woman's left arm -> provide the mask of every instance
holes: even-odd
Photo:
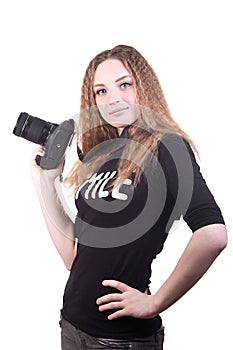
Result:
[[[111,280],[103,281],[104,285],[118,289],[122,293],[116,293],[105,295],[97,300],[100,311],[113,310],[113,313],[107,318],[112,319],[124,316],[130,316],[140,318],[152,318],[168,308],[181,298],[184,294],[190,290],[195,284],[206,272],[220,253],[227,245],[227,232],[224,224],[212,224],[202,227],[194,232],[175,268],[168,278],[154,295],[148,295],[137,290],[119,281]]]
[[[154,298],[154,306],[155,314],[160,313],[168,308],[182,297],[187,291],[191,289],[194,285],[205,273],[209,268],[220,253],[227,245],[227,233],[225,225],[221,224],[213,224],[203,227],[194,232],[175,268],[169,277],[152,298]]]

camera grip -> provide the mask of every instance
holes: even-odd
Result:
[[[65,153],[68,146],[71,142],[74,134],[74,121],[72,118],[61,123],[54,131],[50,136],[45,146],[45,155],[41,157],[39,156],[36,157],[36,162],[39,162],[40,167],[47,170],[56,169],[60,164],[63,158]]]

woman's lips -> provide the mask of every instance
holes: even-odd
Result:
[[[114,110],[110,112],[109,111],[109,115],[112,115],[110,116],[115,115],[113,116],[121,115],[124,111],[128,110],[128,107],[122,107],[124,108],[119,108]]]

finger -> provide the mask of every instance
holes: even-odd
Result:
[[[122,310],[117,311],[107,317],[109,318],[107,319],[111,320],[122,317],[127,316],[127,314],[125,310],[124,309]]]
[[[100,312],[104,311],[118,309],[122,309],[122,302],[110,302],[110,303],[99,306],[99,311],[102,311]]]
[[[102,297],[101,297],[96,300],[97,305],[98,305],[114,301],[121,301],[122,299],[122,294],[116,293],[111,293],[113,294],[108,294]]]
[[[42,151],[43,153],[45,151],[45,147],[41,145],[37,146],[33,151],[34,152]]]
[[[41,146],[42,147],[37,147],[32,153],[32,157],[34,160],[37,155],[44,156],[45,152],[45,149]]]
[[[101,283],[105,286],[107,286],[120,290],[122,293],[125,292],[131,288],[126,284],[122,282],[114,280],[105,280]]]

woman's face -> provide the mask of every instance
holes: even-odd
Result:
[[[96,103],[102,116],[105,121],[118,129],[119,135],[125,127],[135,122],[137,118],[136,103],[136,90],[131,76],[122,63],[122,62],[116,59],[108,59],[103,62],[97,67],[94,78],[94,83],[93,85]]]

